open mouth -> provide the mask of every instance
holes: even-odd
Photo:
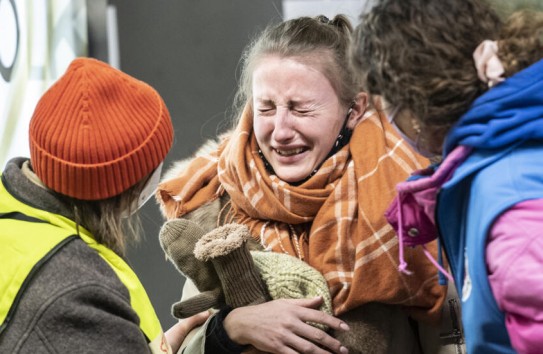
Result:
[[[292,156],[303,153],[303,152],[307,151],[307,148],[297,148],[295,149],[288,150],[284,150],[274,149],[274,150],[278,155],[288,157],[288,156]]]

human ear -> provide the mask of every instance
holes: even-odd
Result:
[[[362,119],[367,108],[368,98],[367,93],[363,92],[359,92],[355,97],[351,106],[352,110],[347,118],[347,122],[346,127],[352,131],[356,126]]]

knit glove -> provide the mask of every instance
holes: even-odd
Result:
[[[160,242],[165,252],[177,267],[180,272],[192,280],[201,293],[187,300],[173,304],[173,315],[178,318],[184,318],[210,308],[222,307],[225,303],[233,308],[266,302],[272,299],[289,298],[299,299],[322,296],[324,300],[320,310],[332,314],[332,304],[327,284],[321,273],[306,263],[290,255],[272,252],[248,251],[247,242],[251,236],[247,226],[236,224],[226,224],[206,234],[196,223],[183,219],[176,219],[166,223],[160,233]],[[325,330],[325,326],[310,323]]]
[[[204,262],[212,262],[220,280],[226,303],[233,308],[261,303],[271,300],[269,296],[264,283],[254,263],[246,243],[251,237],[250,231],[245,225],[237,224],[226,224],[209,232],[198,241],[194,249],[194,254],[197,259]]]
[[[221,287],[221,283],[212,263],[201,261],[194,256],[194,248],[197,241],[203,237],[205,233],[203,229],[197,224],[189,220],[183,219],[174,219],[166,222],[160,230],[159,239],[162,248],[167,256],[184,276],[192,280],[198,289],[200,294],[185,301],[181,301],[173,304],[172,309],[173,316],[180,319],[188,317],[210,308],[219,307],[225,304],[224,297]]]

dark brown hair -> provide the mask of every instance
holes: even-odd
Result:
[[[436,141],[440,139],[460,116],[467,111],[473,100],[487,90],[487,86],[478,78],[472,56],[476,47],[485,39],[497,39],[501,25],[501,21],[496,13],[483,1],[473,0],[380,0],[368,13],[361,16],[361,23],[354,31],[354,45],[351,53],[352,63],[359,75],[363,89],[371,95],[378,95],[384,97],[391,104],[409,109],[420,121],[424,135],[432,136],[432,140]]]
[[[512,14],[505,24],[499,37],[498,46],[498,56],[504,67],[506,77],[510,76],[538,61],[543,57],[543,12],[538,12],[531,10],[522,10]]]

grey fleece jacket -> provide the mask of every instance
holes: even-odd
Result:
[[[0,353],[151,353],[146,340],[139,327],[139,318],[130,305],[129,292],[113,271],[102,258],[78,237],[65,246],[43,265],[24,293],[9,324],[0,336]],[[21,201],[31,206],[59,214],[72,219],[74,215],[58,201],[53,194],[31,182],[22,172],[21,168],[26,159],[18,158],[10,161],[2,175],[2,180],[11,194]]]

